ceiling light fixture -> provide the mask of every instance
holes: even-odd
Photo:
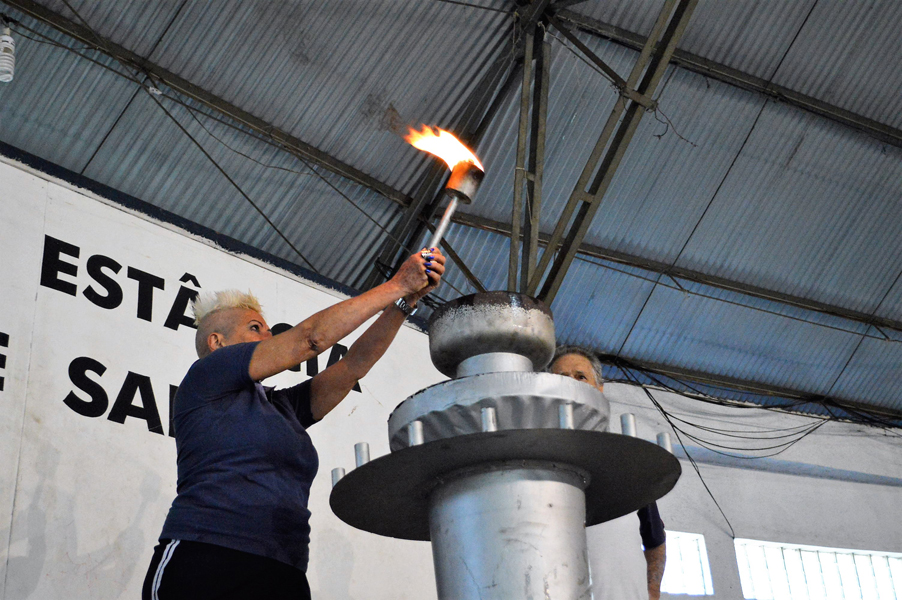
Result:
[[[15,67],[15,44],[14,40],[11,36],[10,28],[4,24],[0,38],[0,82],[9,82],[13,79]]]

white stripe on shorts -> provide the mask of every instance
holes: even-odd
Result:
[[[158,592],[161,582],[164,570],[173,555],[175,549],[181,540],[171,540],[165,549],[163,555],[156,571],[153,583],[151,596],[153,600],[159,600]]]

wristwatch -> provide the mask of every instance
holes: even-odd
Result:
[[[398,299],[394,304],[404,313],[406,317],[409,317],[416,313],[419,307],[411,307],[406,301],[403,297]]]

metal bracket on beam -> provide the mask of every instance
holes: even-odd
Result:
[[[548,20],[561,34],[575,46],[593,63],[605,74],[611,79],[613,84],[618,90],[621,95],[642,105],[648,110],[655,110],[657,103],[652,98],[640,93],[628,85],[626,81],[611,67],[599,57],[568,29],[553,15],[549,15]]]

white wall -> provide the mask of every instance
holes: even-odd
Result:
[[[828,423],[778,456],[782,468],[821,472],[818,478],[699,463],[701,475],[731,524],[736,537],[826,547],[902,552],[902,522],[897,515],[902,496],[902,439],[898,432],[887,434],[880,430],[841,423]],[[704,534],[710,562],[716,599],[742,598],[730,528],[689,462],[681,459],[683,474],[672,492],[658,502],[667,529]],[[809,418],[755,409],[722,407],[655,390],[654,395],[667,412],[692,423],[714,428],[781,435],[768,430],[790,428],[815,422]],[[631,386],[607,383],[604,391],[611,402],[612,422],[619,423],[619,413],[636,413],[639,436],[652,440],[658,431],[672,431],[644,392]],[[741,444],[740,440],[722,437],[680,424],[690,432],[714,443]],[[890,484],[853,483],[842,478],[870,476]],[[774,445],[781,440],[747,442],[747,448]],[[688,439],[689,455],[703,455]],[[747,451],[735,453],[748,455],[765,454]]]
[[[193,328],[164,326],[184,289],[203,289],[251,288],[261,297],[269,323],[296,322],[339,299],[336,293],[250,258],[231,254],[206,242],[123,209],[7,160],[0,165],[0,333],[9,334],[0,402],[0,598],[136,598],[156,539],[175,490],[175,445],[168,433],[169,394],[193,360]],[[391,410],[407,396],[443,378],[429,363],[427,336],[405,327],[386,357],[334,413],[310,430],[322,464],[311,494],[312,528],[310,579],[315,597],[325,600],[434,599],[430,545],[383,538],[352,529],[333,516],[328,506],[331,467],[353,467],[353,443],[369,441],[373,457],[388,453],[386,421]],[[902,536],[895,509],[902,497],[899,487],[792,476],[701,464],[702,474],[740,537],[902,552]],[[687,462],[683,461],[684,476],[660,506],[668,528],[706,534],[717,598],[741,598],[732,544],[724,521]],[[781,459],[897,478],[902,477],[899,439],[846,425],[828,425],[787,452]],[[661,393],[657,396],[669,411],[714,426],[784,427],[807,420],[772,413],[715,407]],[[614,413],[636,412],[641,437],[651,438],[666,425],[641,391],[612,383],[606,388]],[[122,302],[112,309],[99,306],[87,296],[110,306],[107,288],[122,290]],[[69,244],[61,255],[47,251],[46,235]],[[162,434],[148,431],[152,405],[160,415]],[[109,418],[117,405],[129,414],[121,424]],[[91,270],[111,260],[122,267],[114,274],[109,266],[92,275]],[[303,372],[280,375],[283,384],[306,378]]]
[[[295,323],[340,299],[335,293],[245,257],[239,257],[11,165],[0,163],[0,275],[4,284],[0,289],[0,332],[9,334],[0,402],[0,598],[136,598],[157,537],[175,491],[175,443],[168,435],[169,394],[195,358],[192,327],[166,328],[165,323],[182,287],[197,289],[195,283],[179,281],[187,272],[205,289],[250,288],[261,298],[269,323]],[[386,357],[336,411],[309,431],[320,454],[321,468],[311,493],[312,535],[311,587],[322,598],[427,598],[435,594],[429,545],[381,538],[349,528],[333,516],[328,506],[331,467],[353,467],[353,443],[368,441],[374,457],[388,452],[386,420],[391,409],[408,395],[443,378],[428,361],[428,339],[420,332],[405,326]],[[99,307],[84,295],[89,288],[107,297],[107,287],[122,289],[122,302],[115,308]],[[103,263],[102,255],[121,265],[120,271],[100,270],[116,284],[92,276],[87,265]],[[109,419],[124,386],[127,392],[119,404],[137,414],[119,423]],[[71,244],[63,253],[45,252],[45,235]],[[163,433],[150,432],[146,414],[151,404],[159,414]],[[139,279],[151,280],[135,270],[160,278],[162,289],[139,291]],[[305,372],[282,374],[274,383],[288,384],[308,377]],[[74,383],[69,373],[72,363],[93,366],[91,370],[77,369]],[[323,369],[329,352],[319,358]]]

